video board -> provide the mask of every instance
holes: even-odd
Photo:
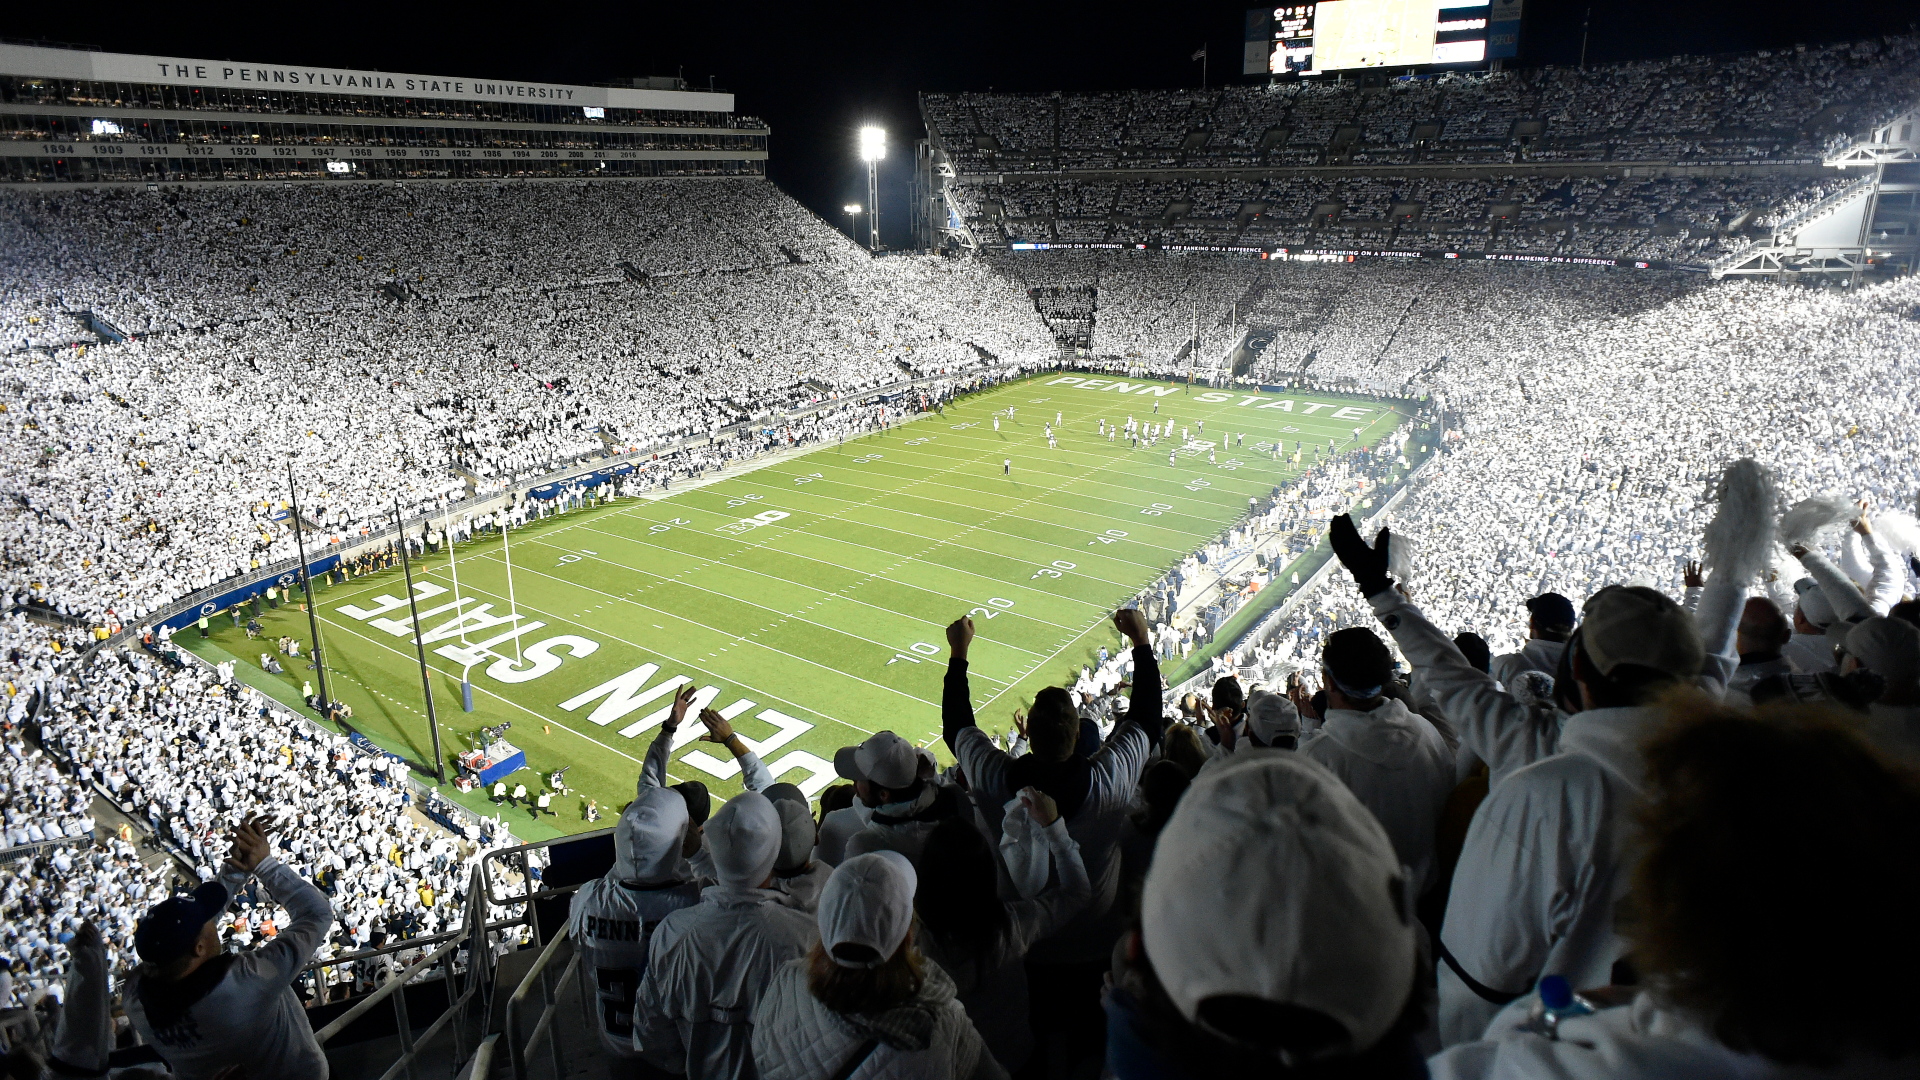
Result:
[[[1321,0],[1247,11],[1244,74],[1295,75],[1373,68],[1399,68],[1476,63],[1516,55],[1522,0]]]

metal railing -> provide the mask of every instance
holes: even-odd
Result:
[[[579,984],[582,1003],[586,998],[582,953],[571,944],[570,924],[563,924],[543,950],[508,1001],[503,1036],[507,1043],[514,1080],[530,1080],[529,1058],[534,1046],[543,1035],[547,1035],[556,1080],[565,1077],[565,1065],[559,1038],[554,1029],[555,1015],[569,984]],[[542,1006],[531,1031],[522,1036],[527,1003],[537,984]],[[554,962],[563,949],[570,954],[567,965],[556,980],[551,973]]]
[[[480,868],[475,867],[468,893],[468,907],[461,929],[432,939],[443,941],[436,949],[387,981],[315,1033],[315,1042],[322,1047],[386,999],[393,1002],[401,1053],[379,1080],[391,1080],[403,1073],[411,1080],[418,1080],[415,1065],[421,1051],[445,1029],[450,1029],[456,1062],[466,1058],[467,1034],[464,1025],[477,990],[491,976],[486,935],[495,925],[486,923]],[[404,989],[418,977],[432,971],[438,965],[446,984],[448,1003],[441,1015],[416,1036],[410,1019]],[[372,956],[420,947],[424,941],[415,939],[397,945],[309,963],[302,971],[337,965]],[[456,996],[457,972],[454,955],[462,945],[468,945],[464,984]],[[517,924],[517,919],[496,924],[503,927]]]

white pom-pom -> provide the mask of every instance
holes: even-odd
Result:
[[[1885,546],[1897,555],[1912,555],[1920,552],[1920,521],[1912,515],[1899,511],[1887,511],[1871,515],[1870,519],[1875,533],[1880,536]]]
[[[1388,552],[1388,571],[1394,580],[1401,583],[1407,583],[1414,579],[1415,568],[1414,558],[1417,552],[1418,545],[1411,537],[1401,533],[1390,533]]]
[[[1796,545],[1813,546],[1818,542],[1835,534],[1855,517],[1859,508],[1847,499],[1837,496],[1814,496],[1795,504],[1781,516],[1777,533],[1780,543],[1789,547]]]
[[[1744,458],[1729,464],[1715,487],[1713,497],[1720,506],[1703,534],[1703,565],[1716,574],[1725,574],[1743,586],[1754,580],[1767,565],[1773,542],[1772,527],[1777,498],[1774,482],[1768,470],[1752,459]]]

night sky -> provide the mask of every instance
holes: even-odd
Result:
[[[583,84],[635,75],[683,74],[692,86],[732,90],[738,112],[764,118],[772,125],[770,176],[787,191],[844,229],[843,203],[865,201],[864,175],[852,152],[855,128],[879,122],[895,137],[883,171],[882,240],[895,247],[907,242],[906,194],[919,124],[915,93],[930,90],[1091,90],[1198,86],[1202,65],[1187,58],[1204,43],[1210,52],[1209,82],[1238,81],[1244,2],[1177,5],[1151,15],[1129,5],[912,3],[824,6],[700,3],[674,5],[394,4],[148,4],[138,8],[25,0],[10,9],[0,32],[7,40],[80,43],[120,52]],[[1600,0],[1592,4],[1589,62],[1839,41],[1911,29],[1920,12],[1911,1],[1787,5],[1776,0]],[[1527,0],[1517,67],[1577,61],[1587,3],[1576,0]]]

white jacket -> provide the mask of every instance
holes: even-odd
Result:
[[[1526,994],[1544,974],[1560,974],[1576,987],[1610,984],[1612,964],[1626,953],[1626,943],[1614,933],[1614,904],[1626,891],[1631,872],[1632,807],[1645,783],[1639,745],[1663,714],[1653,707],[1592,709],[1567,717],[1559,753],[1518,770],[1491,791],[1474,816],[1454,875],[1441,939],[1440,1030],[1443,1046],[1478,1039],[1500,1007],[1475,992],[1453,967],[1454,962],[1480,985],[1505,994]]]
[[[1551,676],[1556,676],[1561,658],[1567,643],[1535,638],[1530,638],[1520,651],[1495,657],[1490,664],[1490,675],[1505,686],[1511,686],[1519,674],[1528,671],[1539,671]]]
[[[1401,861],[1410,869],[1414,895],[1424,894],[1432,871],[1437,819],[1455,784],[1453,757],[1440,733],[1425,718],[1410,712],[1402,701],[1390,699],[1370,712],[1328,709],[1319,732],[1299,748],[1299,754],[1322,765],[1338,776],[1384,827]]]
[[[814,917],[787,904],[784,896],[773,891],[717,885],[704,889],[699,904],[668,914],[654,931],[646,970],[640,986],[633,1035],[635,1046],[651,1063],[696,1080],[752,1080],[757,1075],[751,1050],[752,1014],[777,968],[803,955],[818,935]]]
[[[1497,787],[1516,770],[1554,754],[1559,748],[1565,715],[1534,710],[1501,689],[1490,675],[1473,667],[1446,634],[1430,623],[1416,605],[1390,588],[1368,598],[1373,610],[1422,679],[1423,688],[1459,736],[1463,747],[1488,764],[1490,787]],[[1704,589],[1695,621],[1701,632],[1706,660],[1696,685],[1718,699],[1738,664],[1734,639],[1745,598],[1745,587],[1713,580]]]
[[[849,1076],[852,1080],[1003,1080],[1007,1075],[988,1051],[954,995],[954,985],[936,963],[926,962],[922,989],[915,999],[881,1013],[844,1016],[828,1009],[808,990],[808,961],[802,957],[783,966],[775,974],[752,1016],[752,1054],[762,1080],[819,1080],[838,1075],[849,1060],[873,1043],[871,1050]]]
[[[1780,1065],[1760,1056],[1736,1052],[1715,1039],[1709,1031],[1683,1013],[1661,1007],[1650,994],[1642,993],[1630,1004],[1561,1022],[1557,1040],[1518,1030],[1535,998],[1524,997],[1500,1013],[1482,1039],[1453,1046],[1428,1061],[1432,1080],[1621,1080],[1683,1078],[1690,1080],[1877,1080],[1920,1075],[1920,1061],[1894,1062],[1862,1059],[1829,1069]]]

